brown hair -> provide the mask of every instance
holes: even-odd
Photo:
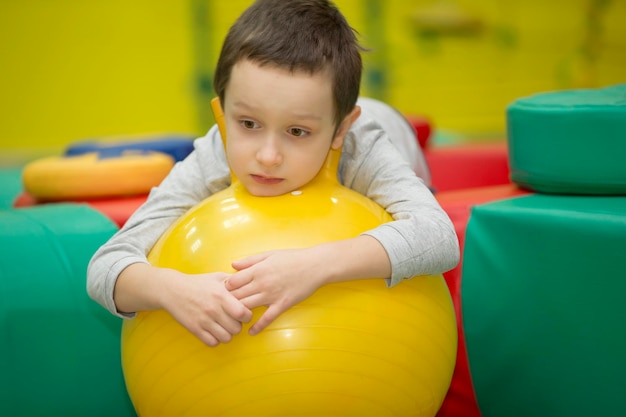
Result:
[[[363,49],[358,43],[357,34],[334,4],[327,0],[257,0],[239,17],[230,29],[224,42],[216,68],[213,85],[216,92],[222,102],[229,82],[232,69],[237,62],[247,59],[262,65],[274,65],[294,72],[301,71],[315,74],[327,68],[332,75],[335,122],[340,123],[346,115],[352,111],[359,95],[362,69],[362,62],[360,53]]]

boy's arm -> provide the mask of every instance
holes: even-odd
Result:
[[[380,242],[388,256],[391,263],[391,273],[388,283],[392,286],[413,276],[440,274],[453,268],[458,264],[460,257],[459,242],[453,225],[449,217],[439,204],[430,190],[414,173],[409,165],[376,122],[371,119],[364,118],[356,123],[346,138],[344,145],[345,159],[339,171],[344,185],[370,198],[381,206],[392,216],[393,220],[365,233]]]
[[[147,200],[128,220],[121,230],[99,248],[90,261],[87,273],[87,291],[92,298],[113,313],[121,317],[129,317],[133,314],[122,314],[117,310],[113,297],[113,293],[119,274],[131,264],[148,262],[146,256],[156,241],[167,228],[190,208],[211,194],[227,187],[230,180],[230,173],[225,161],[222,142],[216,126],[205,137],[194,142],[195,150],[185,160],[178,163],[160,185],[152,190]]]
[[[196,275],[187,275],[171,269],[154,267],[145,263],[135,263],[124,269],[117,279],[114,292],[115,305],[120,312],[129,312],[163,309],[169,312],[175,319],[206,344],[211,346],[230,341],[231,336],[240,332],[242,322],[248,322],[253,314],[225,288],[224,281],[230,274],[216,273]]]
[[[221,139],[215,127],[203,138],[195,142],[195,151],[186,159],[176,165],[164,181],[152,191],[148,199],[126,223],[124,227],[96,252],[88,266],[87,289],[92,298],[120,317],[131,317],[138,311],[165,309],[179,322],[205,343],[211,346],[230,340],[231,336],[241,331],[241,323],[250,320],[252,313],[238,300],[227,291],[224,285],[225,273],[189,275],[170,269],[153,267],[148,262],[146,255],[159,237],[169,226],[190,208],[213,193],[227,187],[230,182],[230,172],[224,158]]]

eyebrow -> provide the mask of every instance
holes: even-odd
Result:
[[[290,115],[298,119],[304,119],[318,121],[322,120],[322,117],[317,115],[311,114],[294,112]],[[237,109],[242,109],[248,111],[253,111],[257,109],[243,102],[234,102],[233,107]]]

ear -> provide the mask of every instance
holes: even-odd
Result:
[[[353,123],[357,120],[361,113],[361,109],[360,106],[355,106],[353,110],[347,115],[339,125],[336,132],[335,136],[331,144],[331,148],[335,150],[340,149],[343,145],[344,139],[349,130]]]

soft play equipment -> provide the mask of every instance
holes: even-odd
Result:
[[[427,116],[415,114],[406,114],[405,117],[413,129],[415,133],[418,143],[420,149],[423,150],[430,148],[431,139],[432,135],[433,127],[431,120]]]
[[[431,170],[432,186],[436,193],[479,187],[510,184],[507,145],[506,141],[497,141],[495,142],[482,142],[432,147],[426,149],[425,154],[426,160]]]
[[[533,110],[523,109],[519,103],[512,105],[512,153],[515,159],[513,181],[522,186],[546,193],[521,196],[474,207],[466,231],[463,259],[461,296],[465,339],[473,383],[483,417],[540,415],[561,416],[626,416],[626,355],[626,311],[623,306],[626,236],[626,191],[621,191],[625,180],[623,159],[626,128],[624,86],[612,88],[549,93],[529,98]]]
[[[120,156],[110,158],[102,157],[97,151],[74,156],[62,157],[53,156],[41,158],[27,164],[23,170],[23,182],[25,190],[33,197],[40,201],[57,201],[146,194],[166,176],[174,165],[174,159],[169,155],[158,152],[127,151]]]
[[[103,416],[130,417],[135,415],[123,383],[123,376],[120,368],[119,335],[121,320],[111,315],[88,298],[85,289],[85,276],[88,261],[97,248],[118,229],[111,221],[88,206],[72,204],[56,204],[20,209],[0,210],[0,337],[0,416],[61,417]]]
[[[130,150],[142,152],[161,152],[169,155],[176,161],[180,161],[186,158],[193,150],[193,143],[195,136],[180,134],[154,134],[156,135],[132,136],[106,137],[98,139],[80,141],[70,144],[65,151],[65,156],[72,156],[95,152],[104,157],[118,157]]]
[[[530,195],[475,207],[468,225],[464,252],[462,298],[465,335],[471,372],[479,405],[484,417],[497,416],[518,417],[536,415],[565,416],[626,416],[626,339],[624,302],[626,261],[626,197],[610,197]]]
[[[0,209],[7,209],[12,207],[15,196],[19,194],[22,190],[21,177],[21,168],[0,168]]]
[[[626,195],[626,83],[597,89],[583,89],[548,92],[518,99],[507,108],[508,139],[510,151],[511,174],[513,181],[529,189],[546,193]]]
[[[458,344],[456,364],[449,390],[438,413],[437,417],[481,417],[480,410],[474,393],[472,378],[467,357],[463,324],[461,293],[463,254],[466,227],[473,207],[488,202],[497,201],[529,194],[529,192],[520,188],[514,184],[505,184],[448,191],[435,194],[438,202],[450,217],[455,228],[461,250],[461,262],[453,269],[444,273],[444,278],[448,284],[457,316]]]
[[[169,172],[175,162],[183,159],[193,151],[193,137],[182,135],[151,135],[141,139],[137,137],[110,137],[99,140],[77,142],[68,146],[64,157],[49,157],[34,161],[24,168],[23,181],[25,190],[20,193],[13,203],[13,207],[26,207],[53,201],[69,201],[88,204],[106,215],[121,227],[138,207],[145,201],[151,188],[158,185]]]
[[[164,311],[143,312],[123,324],[122,357],[126,384],[138,414],[145,416],[308,416],[434,416],[441,404],[452,376],[456,353],[456,324],[450,295],[442,276],[413,277],[390,289],[382,279],[361,280],[324,286],[309,298],[287,311],[257,336],[248,336],[247,327],[229,343],[213,348],[204,345]],[[339,184],[336,177],[340,152],[331,150],[326,164],[314,180],[296,192],[278,197],[252,197],[235,177],[232,186],[202,202],[171,227],[156,244],[148,258],[153,264],[193,273],[232,269],[229,264],[235,259],[272,249],[309,246],[328,241],[352,237],[389,219],[389,215],[371,201]],[[254,321],[263,309],[258,309]]]
[[[142,194],[138,195],[115,197],[74,200],[71,202],[82,204],[86,204],[105,215],[120,227],[124,225],[128,219],[147,199],[147,194]],[[14,199],[12,206],[16,208],[35,206],[41,203],[27,192],[21,192]]]

